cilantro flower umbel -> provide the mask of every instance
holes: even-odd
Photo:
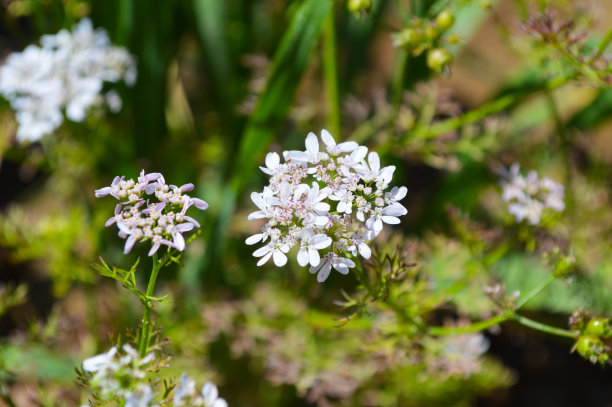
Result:
[[[207,209],[208,205],[205,201],[183,194],[193,189],[193,184],[186,184],[180,187],[166,184],[163,176],[159,173],[146,174],[143,170],[137,180],[130,179],[126,180],[124,176],[115,178],[110,186],[95,190],[95,196],[99,198],[109,195],[121,201],[116,207],[114,216],[108,219],[105,226],[116,224],[119,230],[119,236],[126,239],[124,250],[126,254],[130,251],[136,242],[150,240],[153,244],[147,255],[152,256],[163,245],[182,251],[186,248],[183,233],[201,227],[195,219],[185,214],[191,206],[201,210]]]
[[[521,175],[520,171],[520,167],[518,163],[514,163],[509,169],[502,172],[503,178],[500,183],[502,187],[502,198],[507,204],[508,212],[513,215],[517,223],[525,221],[530,225],[534,226],[540,224],[542,218],[547,211],[557,212],[561,212],[565,209],[564,196],[564,186],[547,177],[539,178],[537,172],[532,170],[525,176]]]
[[[17,140],[34,142],[58,128],[64,121],[64,111],[67,119],[74,122],[83,122],[91,108],[107,103],[111,111],[116,112],[121,109],[122,102],[118,94],[112,90],[103,95],[105,83],[115,83],[123,80],[130,86],[134,84],[136,79],[136,60],[125,48],[112,45],[106,31],[100,28],[94,29],[92,22],[87,17],[73,27],[71,32],[64,29],[53,35],[45,35],[41,37],[40,46],[31,44],[22,51],[10,54],[0,69],[0,94],[9,101],[16,114],[18,125]]]
[[[347,257],[360,255],[367,259],[372,255],[368,243],[382,231],[384,224],[396,224],[400,222],[398,216],[406,215],[407,209],[398,202],[406,196],[407,188],[395,187],[386,193],[395,170],[394,166],[381,167],[379,155],[352,141],[337,144],[329,132],[322,130],[321,135],[323,147],[314,133],[309,133],[305,141],[306,151],[286,151],[282,154],[286,162],[282,163],[277,153],[267,153],[262,172],[270,176],[269,185],[261,192],[253,192],[250,197],[258,209],[249,215],[248,220],[267,219],[260,232],[246,239],[247,245],[265,244],[254,252],[253,256],[260,258],[257,265],[261,265],[272,259],[275,265],[280,267],[286,264],[288,252],[295,247],[297,252],[297,261],[300,266],[310,266],[309,273],[316,274],[319,282],[326,281],[332,269],[346,275],[356,262]]]

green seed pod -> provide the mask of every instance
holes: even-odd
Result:
[[[592,335],[581,335],[576,343],[576,349],[580,355],[587,359],[591,359],[592,355],[597,355],[597,350],[603,348],[603,344],[601,340],[597,337]]]
[[[430,69],[436,72],[440,72],[450,64],[453,58],[451,53],[444,49],[440,48],[436,48],[428,51],[427,56],[427,64]]]
[[[453,14],[447,9],[445,9],[436,16],[436,20],[435,20],[437,25],[441,30],[445,31],[451,28],[454,24],[455,20]]]
[[[348,10],[355,13],[358,12],[367,11],[371,8],[372,4],[372,0],[348,0],[347,6]]]
[[[423,38],[422,33],[418,30],[411,28],[407,28],[393,35],[393,42],[395,46],[402,47],[410,52],[414,50],[422,44]]]
[[[609,319],[600,317],[598,318],[592,318],[588,323],[586,329],[586,334],[593,335],[599,337],[606,337],[610,336],[610,323]]]

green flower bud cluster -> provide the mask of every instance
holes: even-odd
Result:
[[[428,67],[435,72],[441,72],[449,66],[453,59],[452,55],[448,50],[443,47],[444,43],[452,44],[459,42],[459,38],[453,34],[446,36],[447,31],[453,27],[455,20],[453,13],[448,8],[442,11],[432,20],[416,18],[411,21],[410,26],[392,35],[394,46],[403,48],[413,55],[418,56],[425,52],[427,53],[426,60]]]
[[[555,247],[553,250],[544,254],[544,258],[548,264],[548,265],[552,267],[552,270],[555,277],[560,278],[568,277],[574,270],[576,266],[576,259],[572,254],[564,255],[558,247]]]
[[[608,318],[598,317],[591,318],[586,325],[584,320],[587,315],[580,312],[579,319],[574,318],[576,314],[570,319],[570,323],[573,328],[578,328],[579,335],[577,340],[572,349],[577,351],[583,357],[593,363],[598,363],[602,365],[608,363],[610,356],[610,347],[607,339],[612,337],[612,332],[610,328],[610,321]]]

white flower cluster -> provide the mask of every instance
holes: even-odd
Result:
[[[269,241],[266,245],[255,251],[253,255],[261,258],[257,264],[262,265],[272,257],[276,266],[283,266],[287,261],[286,253],[293,247],[298,246],[297,261],[302,266],[310,265],[310,273],[318,273],[317,279],[320,283],[326,280],[332,268],[345,275],[355,264],[347,255],[370,257],[371,251],[367,243],[382,231],[383,223],[399,224],[398,217],[407,213],[406,208],[398,202],[406,196],[406,187],[395,187],[386,192],[396,167],[390,166],[381,168],[378,154],[354,142],[337,143],[325,129],[320,134],[327,151],[320,151],[319,141],[315,133],[309,133],[306,139],[306,151],[287,151],[283,153],[285,163],[281,163],[277,153],[268,153],[265,160],[266,167],[260,167],[262,171],[270,176],[270,182],[261,193],[253,192],[250,197],[259,210],[250,214],[248,220],[269,219],[259,233],[245,240],[248,245]]]
[[[180,187],[173,185],[167,185],[161,173],[155,173],[145,174],[144,169],[137,180],[130,179],[126,180],[124,176],[120,177],[115,177],[111,185],[95,191],[95,197],[101,197],[109,195],[125,202],[118,203],[115,209],[115,215],[106,222],[107,227],[116,223],[119,229],[119,236],[126,239],[124,253],[128,253],[137,241],[144,241],[151,240],[153,244],[148,254],[150,257],[163,245],[182,251],[185,249],[185,240],[181,233],[200,227],[199,223],[194,219],[186,215],[186,211],[192,206],[204,211],[209,206],[205,201],[183,194],[194,189],[193,184],[186,184]]]
[[[561,212],[565,209],[564,198],[564,186],[555,182],[549,178],[539,178],[537,173],[532,170],[525,177],[520,174],[520,168],[518,163],[514,163],[509,170],[504,170],[502,175],[505,177],[500,182],[503,189],[502,198],[508,205],[508,210],[514,217],[517,223],[526,220],[529,225],[535,225],[539,224],[544,213],[548,209],[557,212]]]
[[[211,382],[206,382],[199,393],[197,393],[195,385],[195,380],[188,377],[187,373],[183,373],[180,378],[179,382],[174,391],[173,402],[174,407],[183,406],[223,407],[227,407],[228,405],[225,399],[219,397],[218,390],[215,384]]]
[[[83,19],[69,32],[63,29],[54,35],[45,35],[41,37],[41,46],[31,45],[25,48],[23,52],[10,54],[0,70],[0,93],[9,100],[15,112],[19,126],[16,137],[20,141],[35,141],[52,132],[63,123],[62,111],[65,107],[67,119],[77,122],[83,121],[90,107],[104,103],[104,98],[100,95],[104,82],[117,82],[123,79],[130,86],[136,81],[135,60],[125,48],[112,46],[106,32],[102,29],[94,30],[90,19]],[[116,92],[110,91],[106,96],[106,101],[113,112],[121,109],[121,100]]]
[[[152,352],[141,359],[136,350],[129,345],[124,344],[121,353],[116,346],[111,348],[108,352],[91,357],[83,361],[82,367],[85,372],[93,373],[90,382],[93,390],[103,397],[110,399],[114,397],[125,400],[125,407],[149,406],[155,395],[153,389],[146,381],[147,372],[151,366],[151,362],[156,358]]]
[[[121,351],[115,346],[105,353],[91,357],[83,361],[82,366],[83,370],[92,374],[89,382],[94,392],[108,400],[114,399],[125,407],[158,407],[162,405],[215,407],[228,407],[227,402],[218,396],[218,390],[215,384],[208,382],[203,386],[200,393],[196,392],[195,381],[183,373],[178,384],[175,388],[173,398],[156,402],[155,398],[164,397],[163,392],[156,392],[146,373],[157,370],[158,366],[151,365],[155,358],[152,352],[141,359],[135,349],[126,344]]]

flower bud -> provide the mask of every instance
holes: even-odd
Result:
[[[436,40],[440,35],[441,33],[436,26],[432,25],[428,25],[424,27],[424,31],[425,37],[428,41],[432,42]]]
[[[580,355],[593,363],[597,363],[604,364],[608,361],[609,357],[607,353],[608,349],[601,339],[593,335],[581,335],[574,346]]]
[[[422,43],[423,39],[422,33],[418,30],[411,28],[407,28],[399,32],[393,34],[393,42],[396,47],[403,47],[409,52],[413,51]]]
[[[452,56],[450,52],[444,49],[440,48],[436,48],[428,51],[427,56],[427,64],[430,69],[436,72],[440,72],[450,64],[452,60]]]
[[[574,269],[576,260],[575,260],[574,256],[571,255],[567,256],[561,256],[557,261],[554,266],[554,275],[557,277],[565,277],[569,275]]]
[[[598,317],[600,318],[592,318],[588,323],[586,329],[586,334],[593,335],[599,337],[607,337],[611,335],[610,328],[610,322],[608,318],[604,318]]]
[[[355,13],[364,11],[368,11],[371,7],[372,3],[371,0],[348,0],[347,7],[350,11]]]
[[[445,31],[451,28],[454,24],[455,20],[453,14],[447,9],[445,9],[436,16],[436,20],[435,20],[437,25],[441,30]]]

